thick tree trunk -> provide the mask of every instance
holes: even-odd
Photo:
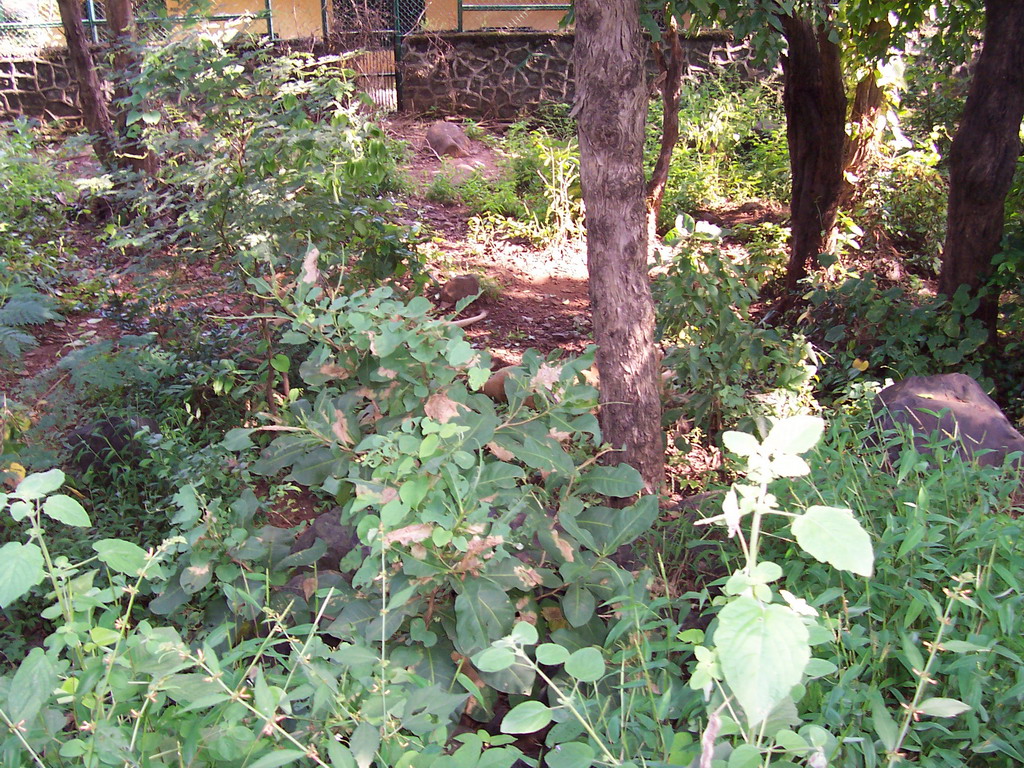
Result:
[[[112,168],[115,160],[115,133],[102,88],[89,47],[81,17],[81,5],[73,0],[58,0],[58,6],[72,66],[79,89],[78,101],[86,128],[93,137],[93,147],[101,163],[108,168]]]
[[[784,81],[784,102],[792,179],[791,210],[791,249],[786,278],[786,289],[791,292],[797,290],[799,282],[806,277],[808,262],[814,264],[835,221],[842,178],[846,112],[846,100],[838,45],[828,40],[828,32],[797,16],[782,16],[781,20],[788,45],[788,53],[783,59]]]
[[[131,0],[108,0],[106,6],[107,22],[113,37],[113,65],[116,79],[114,97],[118,134],[121,138],[120,161],[138,172],[154,173],[155,169],[155,159],[146,147],[141,135],[143,122],[130,127],[127,122],[132,106],[129,100],[132,92],[131,84],[140,71],[140,65],[136,42],[136,31]],[[138,103],[135,108],[141,110],[144,106]]]
[[[679,108],[684,56],[676,20],[670,17],[662,34],[662,40],[654,45],[654,52],[659,71],[658,84],[663,104],[662,136],[658,156],[646,189],[646,206],[648,221],[648,235],[651,243],[656,242],[658,221],[669,174],[672,156],[679,137]]]
[[[977,62],[961,121],[950,151],[950,182],[947,231],[938,288],[940,293],[951,297],[962,284],[968,286],[973,295],[984,285],[991,273],[993,257],[999,250],[1003,232],[1005,200],[1021,150],[1019,133],[1024,110],[1024,3],[1020,0],[986,0],[986,24],[982,49]],[[989,326],[990,340],[995,341],[998,296],[988,296],[983,301],[977,315]]]
[[[577,0],[574,60],[582,187],[585,201],[589,282],[601,393],[600,418],[604,439],[617,449],[611,460],[629,463],[640,471],[649,491],[660,491],[664,475],[664,452],[661,428],[661,408],[654,334],[654,310],[647,270],[647,233],[645,217],[645,187],[642,158],[647,92],[645,72],[646,43],[640,30],[638,0]]]

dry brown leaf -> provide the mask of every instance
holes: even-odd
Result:
[[[436,421],[443,424],[458,416],[460,408],[468,410],[467,406],[452,400],[443,392],[439,392],[430,396],[425,404],[424,409],[427,416]]]
[[[558,430],[552,427],[549,431],[548,435],[553,438],[559,442],[563,442],[571,437],[571,433]]]
[[[346,416],[342,410],[336,409],[336,417],[332,425],[332,431],[342,445],[349,448],[353,443],[352,437],[349,432]]]
[[[311,246],[307,252],[304,258],[300,274],[300,281],[307,284],[313,284],[317,283],[319,279],[318,260],[320,253],[316,247]]]
[[[392,380],[396,379],[398,375],[396,371],[382,367],[378,369],[378,373],[383,377],[387,379]]]
[[[420,542],[430,537],[434,528],[433,524],[422,523],[410,525],[385,533],[383,537],[383,542],[385,546],[395,543],[406,545]]]
[[[496,458],[502,461],[511,461],[514,457],[513,453],[503,448],[495,442],[490,442],[486,444],[486,446]]]
[[[553,389],[554,385],[558,383],[561,375],[561,366],[553,366],[543,363],[531,381],[531,388],[536,389],[543,388],[549,391]]]

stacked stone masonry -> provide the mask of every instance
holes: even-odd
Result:
[[[16,58],[0,60],[0,119],[10,119],[20,115],[47,119],[62,118],[78,119],[80,115],[77,103],[77,88],[65,49],[48,49],[29,54],[21,54]]]
[[[546,32],[452,32],[413,35],[405,39],[399,67],[403,110],[417,114],[427,113],[507,120],[524,117],[543,104],[572,102],[574,93],[571,59],[574,37],[572,33],[553,34]],[[717,67],[746,63],[747,56],[723,35],[702,35],[684,41],[688,72]]]

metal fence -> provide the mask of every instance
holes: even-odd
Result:
[[[59,11],[55,0],[0,0],[0,56],[15,56],[44,48],[63,47],[65,42]],[[136,5],[136,20],[140,35],[146,39],[159,39],[184,26],[201,24],[206,28],[238,29],[256,34],[274,35],[272,0],[264,0],[264,9],[246,14],[202,14],[168,15],[163,0],[152,0]],[[102,42],[109,33],[102,0],[83,0],[83,26],[94,43]]]
[[[476,28],[505,30],[516,29],[552,29],[552,19],[560,20],[572,7],[572,3],[561,3],[544,1],[511,3],[497,2],[468,2],[457,0],[457,30],[461,32],[469,26]]]
[[[421,28],[424,22],[426,9],[424,0],[325,0],[322,7],[323,37],[326,49],[333,53],[353,53],[350,65],[358,73],[359,85],[381,108],[393,111],[401,108],[401,79],[399,63],[402,55],[402,41],[406,35]]]

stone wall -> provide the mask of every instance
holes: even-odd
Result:
[[[61,118],[80,118],[77,102],[77,86],[67,56],[66,49],[61,48],[22,53],[16,56],[8,56],[0,61],[0,119],[10,119],[19,115],[46,119]]]
[[[428,113],[508,120],[525,116],[543,103],[572,103],[574,92],[571,61],[574,38],[573,33],[527,32],[447,32],[415,35],[406,38],[399,67],[403,110],[416,114]],[[691,37],[683,42],[689,71],[745,62],[746,56],[722,34]]]

